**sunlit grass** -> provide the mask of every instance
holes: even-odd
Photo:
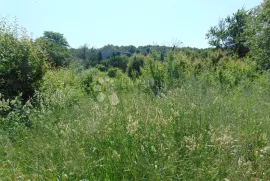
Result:
[[[237,89],[233,89],[229,92],[212,87],[206,87],[198,81],[188,81],[181,87],[168,91],[165,95],[157,97],[142,93],[123,93],[118,95],[120,100],[119,105],[111,105],[109,101],[99,102],[88,96],[81,96],[72,104],[54,109],[45,106],[44,110],[32,114],[33,127],[29,130],[21,128],[16,130],[15,136],[11,137],[5,132],[1,131],[0,178],[4,180],[90,180],[218,180],[235,180],[268,179],[270,175],[269,159],[270,101],[269,91],[259,86],[244,87]],[[58,100],[60,105],[65,103]],[[66,94],[64,90],[61,94]]]

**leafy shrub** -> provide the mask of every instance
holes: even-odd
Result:
[[[151,88],[150,89],[155,95],[159,94],[157,93],[164,88],[165,88],[166,80],[167,80],[166,71],[164,64],[161,62],[153,60],[155,59],[149,58],[146,62],[144,67],[143,70],[143,78],[146,80],[147,84],[147,88]]]
[[[85,74],[85,75],[82,80],[81,82],[83,87],[86,92],[89,92],[89,87],[93,80],[93,75],[91,74]]]
[[[11,129],[13,126],[13,129],[16,125],[17,124],[22,123],[26,125],[24,126],[30,127],[31,125],[31,123],[29,119],[30,109],[31,111],[32,106],[29,101],[25,102],[27,103],[23,105],[21,99],[21,95],[18,96],[11,100],[2,98],[2,96],[0,93],[0,122],[2,126],[2,128],[7,129],[5,128]]]
[[[125,74],[121,71],[117,71],[116,76],[114,80],[114,90],[118,92],[124,91],[128,92],[131,92],[135,90],[134,86],[134,82]]]
[[[210,67],[205,67],[205,64],[200,65],[206,70],[202,72],[202,68],[201,70],[197,77],[202,80],[206,83],[206,82],[211,85],[219,85],[223,88],[227,88],[226,87],[230,88],[235,87],[240,84],[247,82],[251,82],[255,80],[259,77],[258,72],[256,72],[256,70],[257,66],[255,62],[250,61],[249,59],[241,60],[235,60],[231,58],[225,57],[221,59],[220,59],[218,63],[214,66]]]
[[[107,73],[109,77],[113,78],[116,77],[118,69],[118,68],[111,67],[108,71],[108,73]]]
[[[229,60],[228,62],[221,60],[218,65],[217,68],[216,73],[217,77],[220,82],[220,84],[224,86],[229,85],[227,86],[233,87],[239,84],[244,81],[252,81],[259,76],[257,75],[256,70],[256,64],[252,63],[251,61],[245,62],[241,61]]]
[[[59,69],[50,70],[45,74],[43,83],[40,89],[36,92],[34,97],[35,103],[35,107],[43,111],[49,110],[53,110],[59,112],[60,112],[64,109],[73,105],[83,96],[85,92],[90,87],[87,87],[88,83],[87,81],[91,82],[91,78],[88,79],[90,73],[92,76],[95,72],[99,72],[97,69],[87,70],[79,73],[74,70],[70,68],[63,68]]]
[[[124,73],[125,72],[127,68],[128,62],[128,57],[124,56],[114,56],[110,58],[107,63],[109,67],[113,67],[121,69]]]
[[[141,67],[143,67],[145,59],[145,56],[141,55],[133,55],[130,59],[127,69],[128,76],[132,78],[136,78],[140,76],[141,74]]]
[[[170,52],[167,56],[164,63],[165,63],[165,65],[167,76],[168,82],[170,87],[173,86],[177,86],[178,84],[183,82],[189,73],[193,72],[193,67],[191,59],[191,57],[182,52]]]
[[[79,77],[81,83],[81,87],[88,93],[90,93],[90,86],[93,81],[94,77],[94,76],[98,74],[98,69],[88,69],[90,70],[86,70],[82,72],[79,76]]]
[[[0,88],[0,92],[7,98],[11,98],[17,96],[22,92],[22,97],[24,102],[34,95],[35,90],[39,87],[43,77],[47,69],[46,56],[42,51],[38,43],[34,43],[26,34],[23,29],[19,28],[16,24],[9,24],[5,21],[1,21],[0,24]]]
[[[210,62],[214,65],[216,65],[222,57],[224,57],[222,50],[218,49],[218,50],[211,52],[209,56]]]
[[[103,72],[107,71],[106,70],[106,67],[105,66],[101,64],[98,64],[94,67]]]

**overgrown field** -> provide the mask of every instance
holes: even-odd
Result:
[[[0,17],[0,181],[48,180],[57,181],[109,181],[130,180],[139,181],[143,180],[158,181],[191,180],[206,181],[210,180],[221,181],[270,181],[270,26],[270,0],[264,0],[261,4],[249,10],[243,8],[219,21],[218,25],[210,28],[206,35],[210,48],[201,49],[181,46],[180,42],[172,42],[171,46],[149,45],[137,47],[133,45],[125,46],[106,45],[100,48],[90,47],[87,43],[77,48],[72,48],[62,33],[51,31],[44,31],[43,35],[34,39],[16,21],[10,22],[8,18]],[[124,23],[120,28],[109,27],[113,31],[140,28],[138,32],[130,34],[139,36],[142,26],[128,26]],[[142,18],[129,18],[133,24]],[[77,40],[81,30],[73,34]],[[154,9],[154,3],[147,3]],[[159,27],[164,25],[157,21]],[[142,30],[147,35],[147,30]],[[169,36],[169,32],[163,32]],[[95,20],[101,23],[100,19]],[[171,26],[166,26],[169,30]]]
[[[160,63],[152,57],[145,57],[145,64],[140,77],[132,80],[118,69],[110,78],[106,72],[93,69],[78,72],[76,66],[67,69],[51,70],[46,73],[42,86],[33,99],[22,106],[19,100],[8,100],[2,99],[0,111],[12,109],[9,114],[1,118],[0,141],[0,180],[155,180],[270,180],[270,78],[267,72],[257,73],[251,63],[243,61],[221,60],[219,64],[215,65],[205,63],[186,61],[182,54],[167,56],[166,62]]]

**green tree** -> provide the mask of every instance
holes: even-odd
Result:
[[[241,57],[245,56],[249,51],[249,47],[247,45],[247,39],[244,35],[244,33],[246,26],[249,14],[248,13],[243,7],[231,16],[228,16],[227,18],[220,20],[218,25],[210,28],[210,29],[206,35],[206,37],[209,41],[210,45],[215,47],[218,49],[226,50],[237,54]]]
[[[45,31],[43,36],[37,39],[36,41],[42,46],[43,50],[47,52],[48,58],[50,61],[51,65],[58,67],[63,66],[65,66],[69,64],[71,60],[72,56],[68,49],[69,45],[66,39],[62,34],[55,32],[49,31]]]
[[[262,5],[257,7],[250,11],[250,17],[248,27],[246,31],[246,35],[247,37],[251,37],[250,40],[251,54],[253,59],[258,63],[260,67],[267,70],[270,69],[270,38],[270,0],[265,0],[262,4]]]
[[[61,46],[65,47],[69,47],[69,45],[66,39],[63,35],[63,34],[56,32],[49,31],[45,31],[43,35],[43,39],[53,42]]]

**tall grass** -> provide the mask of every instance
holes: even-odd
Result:
[[[247,64],[239,62],[234,66],[226,61],[214,70],[205,71],[206,62],[199,69],[180,59],[169,66],[164,66],[158,63],[151,74],[151,66],[142,71],[142,76],[133,81],[119,71],[115,78],[108,78],[106,74],[93,70],[80,73],[76,73],[70,69],[55,70],[47,73],[43,87],[36,95],[37,104],[28,115],[32,124],[29,129],[19,122],[17,127],[10,130],[0,128],[0,180],[261,180],[269,180],[270,176],[270,91],[269,74],[243,77],[242,75],[254,75],[249,73]],[[149,90],[157,91],[154,96],[145,90],[150,79],[160,78],[157,72],[162,72],[162,76],[182,75],[181,80],[176,86],[170,86],[164,91],[158,86],[156,90],[150,85]],[[165,77],[159,86],[171,85]],[[105,98],[101,100],[96,98],[101,92]],[[221,81],[217,69],[224,75]],[[116,104],[112,103],[111,98],[117,99]],[[239,82],[235,82],[236,77],[241,77]],[[186,69],[173,68],[178,66]],[[168,70],[175,72],[170,75]],[[234,70],[241,69],[243,73]]]

